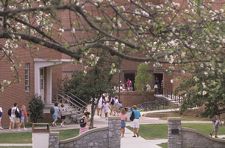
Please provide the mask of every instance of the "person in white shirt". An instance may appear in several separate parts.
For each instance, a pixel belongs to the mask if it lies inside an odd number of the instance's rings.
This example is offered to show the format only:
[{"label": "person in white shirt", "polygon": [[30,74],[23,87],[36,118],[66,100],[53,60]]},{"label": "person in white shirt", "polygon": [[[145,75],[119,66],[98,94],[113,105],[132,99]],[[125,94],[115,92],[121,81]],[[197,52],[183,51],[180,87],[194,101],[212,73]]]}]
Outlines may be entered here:
[{"label": "person in white shirt", "polygon": [[104,96],[101,96],[98,102],[97,107],[97,115],[100,116],[102,115],[102,111],[103,103],[105,99]]},{"label": "person in white shirt", "polygon": [[0,129],[4,129],[2,127],[2,122],[1,121],[3,113],[3,110],[1,106],[0,109]]},{"label": "person in white shirt", "polygon": [[18,129],[19,128],[20,120],[20,116],[19,118],[20,111],[17,106],[17,103],[14,103],[14,105],[11,109],[11,117],[10,115],[11,118],[10,119],[12,123],[11,128],[14,129],[15,125]]},{"label": "person in white shirt", "polygon": [[108,116],[109,111],[110,113],[110,108],[109,101],[108,101],[104,103],[103,104],[103,111],[105,115],[106,119]]}]

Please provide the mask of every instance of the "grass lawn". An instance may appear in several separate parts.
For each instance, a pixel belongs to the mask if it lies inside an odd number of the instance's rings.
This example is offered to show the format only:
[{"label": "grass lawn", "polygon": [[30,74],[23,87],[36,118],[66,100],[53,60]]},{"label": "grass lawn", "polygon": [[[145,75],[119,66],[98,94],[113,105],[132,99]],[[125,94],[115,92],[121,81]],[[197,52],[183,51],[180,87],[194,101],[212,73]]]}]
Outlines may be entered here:
[{"label": "grass lawn", "polygon": [[163,143],[158,145],[162,148],[168,148],[168,147],[167,143]]},{"label": "grass lawn", "polygon": [[[32,143],[32,133],[30,132],[22,132],[20,133],[1,133],[0,136],[0,143]],[[60,136],[59,134],[60,140],[61,140],[77,136],[79,133],[79,129],[72,129],[70,130],[60,130]]]},{"label": "grass lawn", "polygon": [[[167,124],[149,124],[145,125],[141,125],[140,128],[140,134],[143,138],[148,139],[166,139],[168,134],[168,128]],[[212,128],[212,124],[203,124],[205,123],[199,124],[201,123],[195,124],[188,123],[186,124],[182,124],[182,127],[185,127],[194,129],[203,134],[207,135],[211,132]],[[224,127],[220,127],[219,132],[219,134],[225,134],[225,129]],[[127,128],[131,129],[130,127]]]},{"label": "grass lawn", "polygon": [[188,114],[188,113],[181,115],[178,111],[174,111],[172,112],[166,112],[152,113],[148,113],[144,115],[147,117],[155,117],[159,118],[163,120],[167,120],[169,116],[170,117],[181,117],[181,120],[184,121],[191,121],[195,120],[202,121],[208,121],[209,119],[210,118],[205,118],[200,116]]}]

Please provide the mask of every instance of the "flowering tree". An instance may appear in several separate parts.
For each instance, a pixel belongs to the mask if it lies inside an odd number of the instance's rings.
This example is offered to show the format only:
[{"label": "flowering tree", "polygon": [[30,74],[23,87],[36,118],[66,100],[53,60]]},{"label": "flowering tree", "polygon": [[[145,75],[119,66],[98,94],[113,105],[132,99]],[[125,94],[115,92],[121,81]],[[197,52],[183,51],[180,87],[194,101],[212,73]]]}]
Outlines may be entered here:
[{"label": "flowering tree", "polygon": [[[0,9],[1,25],[0,36],[2,43],[0,47],[0,56],[8,59],[12,66],[12,70],[17,72],[18,63],[14,59],[15,55],[13,54],[15,50],[19,49],[22,43],[27,43],[26,46],[30,49],[37,50],[43,47],[50,48],[68,55],[81,62],[86,61],[92,65],[97,63],[99,58],[93,50],[103,49],[107,51],[113,56],[118,56],[124,59],[142,62],[150,62],[155,66],[162,66],[162,64],[169,64],[168,69],[173,71],[176,65],[182,65],[183,72],[187,71],[195,76],[199,83],[195,92],[203,95],[209,93],[206,88],[209,88],[208,84],[213,84],[205,81],[211,74],[220,80],[224,72],[224,57],[223,59],[225,38],[224,32],[225,28],[225,16],[224,9],[217,8],[224,2],[219,4],[213,0],[194,0],[185,2],[181,1],[176,3],[172,0],[154,0],[150,1],[136,0],[125,0],[123,1],[113,0],[27,0],[0,0],[1,10]],[[199,67],[206,78],[200,80],[198,71]],[[0,83],[1,88],[12,83],[6,80]],[[141,53],[142,56],[134,56],[136,52]],[[189,95],[184,92],[184,97]],[[63,18],[69,19],[63,22]],[[68,34],[70,38],[64,38]]]},{"label": "flowering tree", "polygon": [[[90,128],[93,128],[94,122],[93,123],[96,108],[99,100],[101,96],[105,93],[106,93],[111,95],[115,93],[115,90],[113,88],[114,84],[112,80],[113,74],[114,72],[111,70],[115,68],[110,67],[115,60],[118,60],[117,57],[111,57],[108,52],[107,52],[103,50],[103,51],[97,53],[100,57],[96,65],[91,68],[88,69],[87,73],[79,72],[74,74],[70,80],[64,83],[64,91],[73,93],[74,94],[88,103],[91,103],[91,113],[90,124]],[[115,65],[116,67],[119,65]]]}]

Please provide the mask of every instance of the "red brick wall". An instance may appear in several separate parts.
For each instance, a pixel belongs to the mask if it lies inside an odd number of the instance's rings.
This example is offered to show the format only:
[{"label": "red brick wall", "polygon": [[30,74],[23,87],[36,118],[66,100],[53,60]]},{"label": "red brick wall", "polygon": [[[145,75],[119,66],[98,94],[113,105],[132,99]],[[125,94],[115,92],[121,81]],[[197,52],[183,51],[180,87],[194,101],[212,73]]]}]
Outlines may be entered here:
[{"label": "red brick wall", "polygon": [[[61,54],[52,50],[48,49],[41,48],[39,51],[31,51],[30,49],[20,48],[22,49],[17,49],[14,53],[16,56],[17,61],[21,64],[21,67],[18,69],[19,73],[19,82],[16,83],[9,86],[9,87],[5,88],[4,92],[0,92],[0,106],[3,107],[4,115],[3,113],[3,118],[2,122],[4,127],[8,127],[9,120],[8,117],[7,112],[10,107],[16,102],[20,107],[23,103],[24,104],[28,107],[28,103],[33,95],[34,95],[34,64],[33,60],[34,58],[53,59],[59,59],[61,58]],[[13,74],[11,70],[10,69],[11,65],[8,63],[6,59],[4,59],[0,61],[0,81],[5,80],[12,80],[13,78]],[[61,66],[55,66],[53,69],[53,94],[54,96],[57,92],[57,87],[59,82],[61,78]],[[25,92],[24,77],[24,67],[25,63],[30,63],[30,92]]]},{"label": "red brick wall", "polygon": [[120,100],[121,100],[124,107],[132,107],[130,106],[141,104],[141,103],[149,101],[153,99],[154,97],[154,93],[152,92],[146,95],[144,95],[134,91],[131,91],[127,92],[121,92],[119,96]]}]

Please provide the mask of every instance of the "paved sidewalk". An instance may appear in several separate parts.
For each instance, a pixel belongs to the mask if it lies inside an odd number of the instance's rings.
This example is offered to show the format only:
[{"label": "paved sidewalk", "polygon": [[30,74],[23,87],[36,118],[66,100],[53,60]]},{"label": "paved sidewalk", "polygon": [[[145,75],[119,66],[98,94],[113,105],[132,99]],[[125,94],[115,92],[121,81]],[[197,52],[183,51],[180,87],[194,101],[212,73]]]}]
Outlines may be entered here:
[{"label": "paved sidewalk", "polygon": [[6,144],[8,143],[4,144],[3,143],[1,144],[0,145],[1,148],[6,147],[16,147],[14,148],[19,147],[24,147],[24,148],[28,147],[32,147],[32,143],[26,144]]},{"label": "paved sidewalk", "polygon": [[166,143],[169,140],[165,139],[149,140],[145,140],[145,139],[139,136],[140,137],[132,137],[133,135],[132,131],[126,128],[125,133],[125,137],[121,138],[121,148],[162,148],[156,144]]},{"label": "paved sidewalk", "polygon": [[[165,139],[147,140],[141,137],[132,137],[133,135],[132,131],[126,128],[125,137],[123,138],[121,138],[121,148],[138,148],[136,147],[143,148],[160,148],[160,146],[158,146],[158,144],[165,143],[169,140]],[[140,123],[143,124],[167,124],[167,120],[162,120],[158,118],[151,118],[142,116],[140,120]],[[98,128],[102,127],[106,127],[108,124],[107,118],[96,116],[95,115],[94,126]],[[77,124],[69,124],[71,125],[67,125],[64,127],[63,128],[59,126],[55,127],[51,127],[49,128],[53,131],[58,130],[72,129],[79,128],[79,125]],[[0,133],[9,132],[27,132],[27,131],[31,132],[31,128],[26,129],[28,130],[22,130],[24,129],[18,130],[10,130],[6,129],[4,130],[0,130]],[[182,123],[211,123],[211,121],[182,121]],[[0,144],[0,147],[5,146],[20,146],[20,144],[4,144]],[[21,144],[24,147],[31,147],[31,143],[26,143],[28,144]],[[131,123],[132,122],[127,122],[127,126],[129,126]],[[221,136],[219,137],[221,138],[225,137],[223,136],[225,135]]]}]

